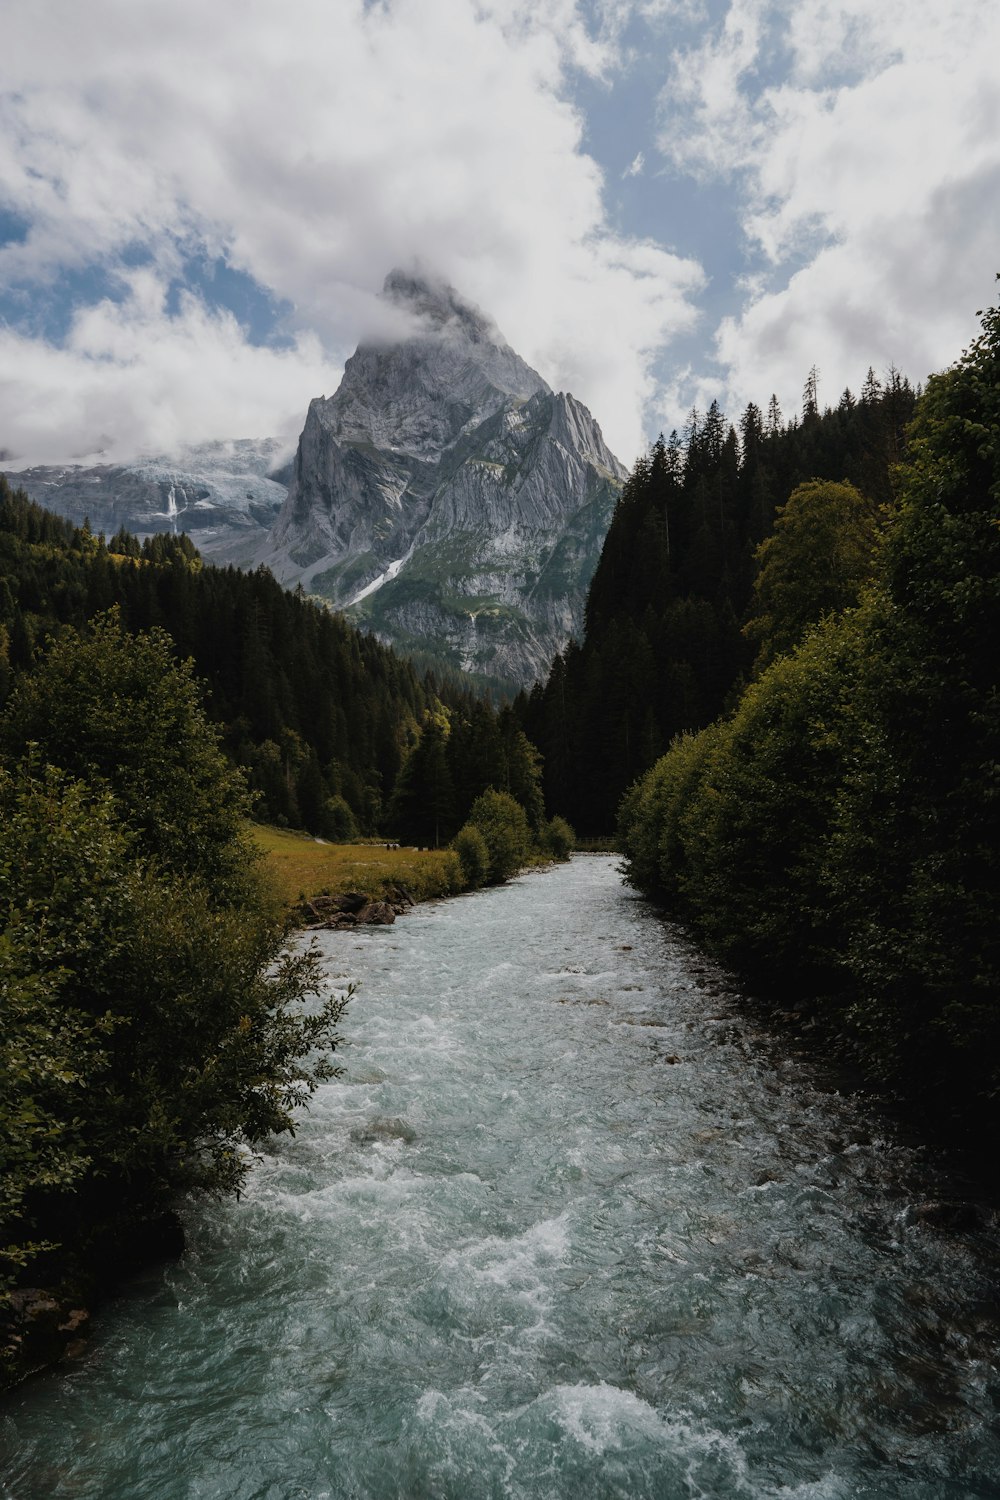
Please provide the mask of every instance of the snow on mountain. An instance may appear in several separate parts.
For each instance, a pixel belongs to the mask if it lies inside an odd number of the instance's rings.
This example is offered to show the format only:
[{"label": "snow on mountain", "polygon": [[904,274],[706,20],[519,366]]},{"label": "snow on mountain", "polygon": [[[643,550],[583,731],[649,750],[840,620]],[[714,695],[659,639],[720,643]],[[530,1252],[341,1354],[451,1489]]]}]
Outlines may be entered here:
[{"label": "snow on mountain", "polygon": [[94,530],[111,534],[121,527],[140,535],[166,530],[190,532],[201,551],[222,561],[236,560],[262,543],[286,496],[290,453],[277,439],[245,439],[200,444],[171,455],[146,455],[126,464],[44,466],[8,472],[8,479],[42,505],[80,524],[86,517]]}]

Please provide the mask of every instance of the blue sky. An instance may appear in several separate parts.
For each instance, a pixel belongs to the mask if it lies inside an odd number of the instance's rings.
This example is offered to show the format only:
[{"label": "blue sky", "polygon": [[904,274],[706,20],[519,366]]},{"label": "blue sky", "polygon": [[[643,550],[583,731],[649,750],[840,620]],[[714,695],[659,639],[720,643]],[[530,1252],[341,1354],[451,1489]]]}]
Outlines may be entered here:
[{"label": "blue sky", "polygon": [[1000,10],[961,0],[689,0],[220,0],[87,0],[7,0],[0,70],[0,449],[24,462],[129,457],[217,437],[279,436],[293,443],[311,396],[331,393],[358,339],[391,331],[376,294],[391,266],[422,264],[480,303],[549,382],[586,400],[626,464],[655,436],[717,397],[734,420],[748,399],[796,410],[809,366],[819,366],[821,400],[894,363],[917,381],[956,358],[990,300],[1000,253]]}]

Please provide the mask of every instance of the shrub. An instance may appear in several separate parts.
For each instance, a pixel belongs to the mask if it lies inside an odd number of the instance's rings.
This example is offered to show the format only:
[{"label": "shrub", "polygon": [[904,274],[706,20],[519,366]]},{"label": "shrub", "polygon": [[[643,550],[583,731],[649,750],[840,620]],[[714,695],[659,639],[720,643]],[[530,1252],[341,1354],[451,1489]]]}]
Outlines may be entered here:
[{"label": "shrub", "polygon": [[473,804],[467,821],[478,829],[486,845],[489,859],[487,881],[494,884],[507,880],[526,862],[531,845],[527,816],[521,806],[509,794],[490,789],[481,794]]},{"label": "shrub", "polygon": [[477,889],[485,883],[489,874],[490,856],[486,842],[480,829],[473,824],[467,823],[461,828],[453,841],[452,846],[457,855],[461,865],[465,884],[470,889]]},{"label": "shrub", "polygon": [[[174,1190],[191,1184],[218,1191],[238,1187],[247,1166],[243,1145],[292,1127],[292,1113],[320,1079],[335,1075],[329,1059],[344,998],[335,995],[303,1007],[320,983],[316,958],[284,951],[284,927],[245,829],[243,784],[219,753],[188,669],[174,665],[162,634],[130,640],[112,620],[97,630],[128,691],[114,689],[95,643],[68,632],[38,674],[41,684],[63,683],[67,696],[54,702],[51,727],[39,718],[40,685],[20,685],[4,729],[8,748],[30,727],[42,741],[0,773],[0,1064],[0,1152],[13,1167],[0,1200],[0,1243],[13,1264],[24,1263],[39,1242],[62,1242],[83,1250],[96,1233],[160,1213]],[[151,727],[145,747],[139,725]]]},{"label": "shrub", "polygon": [[542,846],[555,860],[567,860],[575,847],[576,841],[575,832],[569,823],[557,814],[542,827]]}]

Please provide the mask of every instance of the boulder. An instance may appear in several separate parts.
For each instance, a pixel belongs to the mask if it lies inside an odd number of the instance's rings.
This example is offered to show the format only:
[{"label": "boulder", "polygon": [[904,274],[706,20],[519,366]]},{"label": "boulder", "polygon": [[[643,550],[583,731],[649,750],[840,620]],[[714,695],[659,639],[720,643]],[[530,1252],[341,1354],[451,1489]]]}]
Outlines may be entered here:
[{"label": "boulder", "polygon": [[386,901],[370,901],[357,912],[355,920],[360,925],[390,925],[395,922],[396,912],[392,904]]},{"label": "boulder", "polygon": [[354,890],[345,892],[334,898],[337,910],[347,913],[357,913],[370,903],[372,899],[368,893]]},{"label": "boulder", "polygon": [[379,1141],[400,1140],[410,1144],[416,1137],[416,1132],[406,1121],[398,1117],[384,1117],[380,1116],[372,1119],[363,1126],[352,1129],[350,1133],[353,1141],[360,1144],[374,1143]]}]

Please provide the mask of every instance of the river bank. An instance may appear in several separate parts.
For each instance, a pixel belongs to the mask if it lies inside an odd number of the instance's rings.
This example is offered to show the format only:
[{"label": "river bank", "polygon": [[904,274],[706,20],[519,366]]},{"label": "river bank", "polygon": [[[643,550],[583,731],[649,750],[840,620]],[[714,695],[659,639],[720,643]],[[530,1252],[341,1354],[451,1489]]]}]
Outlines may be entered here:
[{"label": "river bank", "polygon": [[186,1205],[187,1253],[105,1310],[84,1361],[66,1380],[46,1375],[8,1397],[0,1463],[11,1500],[145,1500],[434,1496],[436,1500],[636,1500],[705,1496],[715,1500],[928,1500],[995,1495],[1000,1463],[994,1233],[945,1231],[920,1219],[918,1207],[936,1194],[937,1158],[901,1135],[876,1105],[837,1093],[835,1082],[775,1044],[722,972],[619,883],[612,860],[586,856],[546,874],[415,910],[398,926],[319,935],[333,984],[361,982],[345,1020],[344,1079],[321,1088],[295,1134],[265,1151],[240,1203]]}]

